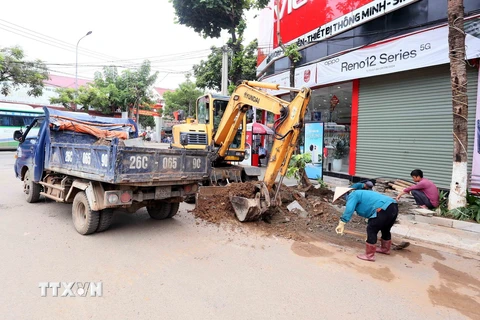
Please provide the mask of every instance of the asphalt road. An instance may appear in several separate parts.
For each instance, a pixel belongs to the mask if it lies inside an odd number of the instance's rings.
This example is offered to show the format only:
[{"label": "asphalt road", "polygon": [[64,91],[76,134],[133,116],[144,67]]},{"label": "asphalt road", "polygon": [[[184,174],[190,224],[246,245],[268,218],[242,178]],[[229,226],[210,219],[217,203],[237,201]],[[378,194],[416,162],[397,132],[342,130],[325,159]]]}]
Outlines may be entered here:
[{"label": "asphalt road", "polygon": [[[13,176],[14,152],[0,152],[0,313],[2,319],[295,319],[480,319],[480,261],[416,246],[389,256],[377,256],[377,263],[356,260],[357,248],[339,246],[313,239],[308,243],[293,242],[284,239],[266,238],[252,231],[213,226],[195,220],[188,211],[192,206],[183,204],[178,215],[169,221],[152,221],[144,209],[135,214],[117,213],[111,228],[107,232],[86,236],[79,235],[72,226],[70,205],[44,200],[36,204],[26,203],[23,198],[22,183]],[[56,298],[48,288],[45,298],[41,296],[40,282],[102,282],[102,297],[78,297],[78,287],[72,287],[73,296],[61,297],[67,291],[61,287]]]}]

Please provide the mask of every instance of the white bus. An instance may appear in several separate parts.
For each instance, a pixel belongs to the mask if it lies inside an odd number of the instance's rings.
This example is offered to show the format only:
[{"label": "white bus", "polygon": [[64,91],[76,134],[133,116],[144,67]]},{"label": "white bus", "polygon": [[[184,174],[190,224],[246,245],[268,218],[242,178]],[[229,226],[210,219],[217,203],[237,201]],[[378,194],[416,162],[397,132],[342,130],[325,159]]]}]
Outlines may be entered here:
[{"label": "white bus", "polygon": [[[39,108],[37,109],[25,104],[4,103],[0,102],[0,150],[14,150],[18,147],[18,142],[13,140],[13,134],[15,130],[21,130],[25,131],[26,127],[31,124],[34,118],[44,114],[43,109]],[[29,135],[38,135],[38,128],[32,128],[32,129]]]}]

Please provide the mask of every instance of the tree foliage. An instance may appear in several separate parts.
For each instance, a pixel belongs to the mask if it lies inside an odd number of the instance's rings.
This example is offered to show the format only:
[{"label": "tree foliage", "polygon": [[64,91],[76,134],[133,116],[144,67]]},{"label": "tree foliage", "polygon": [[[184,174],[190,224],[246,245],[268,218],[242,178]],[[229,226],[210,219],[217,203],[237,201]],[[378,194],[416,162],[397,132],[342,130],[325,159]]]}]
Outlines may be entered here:
[{"label": "tree foliage", "polygon": [[[202,60],[199,64],[193,66],[193,73],[196,79],[196,86],[199,88],[206,88],[217,91],[221,91],[222,52],[222,48],[211,46],[211,52],[206,61]],[[256,80],[257,47],[258,41],[254,40],[244,48],[242,46],[242,51],[234,58],[239,67],[241,76],[240,77],[241,80]],[[232,59],[229,55],[229,65]]]},{"label": "tree foliage", "polygon": [[305,168],[307,164],[312,162],[311,154],[308,153],[293,155],[290,160],[286,174],[287,177],[294,177],[300,184],[304,188],[310,189],[312,185],[306,174]]},{"label": "tree foliage", "polygon": [[79,88],[78,93],[73,89],[69,88],[60,88],[56,90],[59,95],[57,98],[51,98],[49,102],[62,104],[65,108],[69,108],[73,104],[78,104],[87,107],[92,107],[96,110],[106,114],[110,114],[117,110],[126,111],[137,106],[147,106],[155,103],[151,90],[158,76],[158,71],[152,74],[149,60],[144,62],[137,70],[124,70],[120,75],[116,67],[105,67],[102,72],[96,72],[93,82]]},{"label": "tree foliage", "polygon": [[163,96],[165,100],[164,115],[171,116],[173,112],[179,110],[183,110],[187,116],[195,116],[195,107],[196,99],[205,93],[201,90],[199,90],[193,82],[187,77],[186,81],[180,84],[178,89],[172,92],[165,92]]},{"label": "tree foliage", "polygon": [[28,95],[36,97],[41,96],[44,88],[44,80],[48,80],[48,71],[46,66],[41,60],[29,61],[24,60],[25,56],[23,50],[18,47],[7,47],[5,48],[0,48],[0,93],[3,95],[8,96],[12,91],[17,89],[21,86],[25,86],[29,88],[27,92]]},{"label": "tree foliage", "polygon": [[257,38],[247,45],[247,47],[243,51],[242,55],[243,59],[242,80],[257,80],[257,53],[258,43]]},{"label": "tree foliage", "polygon": [[154,128],[155,126],[155,121],[153,117],[154,116],[144,115],[139,115],[139,122],[141,126],[145,129],[148,127]]},{"label": "tree foliage", "polygon": [[214,46],[211,46],[211,52],[206,61],[201,60],[199,64],[193,66],[193,73],[196,79],[196,86],[199,88],[208,88],[217,91],[221,91],[221,82],[222,60],[222,49]]},{"label": "tree foliage", "polygon": [[245,11],[255,8],[259,9],[263,8],[268,4],[269,0],[238,0],[234,1],[230,0],[170,0],[176,12],[176,22],[192,28],[204,37],[219,38],[222,30],[228,31],[230,35],[230,39],[227,44],[231,50],[233,58],[232,63],[232,67],[229,73],[230,82],[234,84],[241,79],[242,73],[241,67],[242,63],[240,56],[242,51],[243,34],[246,27],[244,15]]}]

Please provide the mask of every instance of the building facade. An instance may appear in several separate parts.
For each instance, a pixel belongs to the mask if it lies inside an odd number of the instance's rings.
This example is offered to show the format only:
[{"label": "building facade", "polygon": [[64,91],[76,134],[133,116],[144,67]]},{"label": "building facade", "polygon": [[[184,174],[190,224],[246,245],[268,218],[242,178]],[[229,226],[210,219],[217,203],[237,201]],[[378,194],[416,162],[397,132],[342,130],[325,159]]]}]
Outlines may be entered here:
[{"label": "building facade", "polygon": [[[410,170],[419,168],[440,187],[448,188],[451,180],[453,144],[452,129],[453,122],[449,62],[447,15],[447,1],[431,0],[282,0],[270,2],[270,7],[262,11],[257,74],[262,81],[289,86],[289,62],[278,47],[279,33],[284,44],[297,43],[303,58],[296,68],[295,87],[307,86],[313,89],[306,121],[324,122],[324,169],[326,174],[333,173],[367,178],[390,177],[409,179]],[[476,0],[465,0],[465,17],[469,110],[469,171],[477,151],[475,133],[477,99],[480,95],[478,89],[480,46],[480,2]],[[349,147],[339,166],[332,166],[335,147],[340,140],[345,142]],[[288,100],[287,92],[271,92],[278,95]]]}]

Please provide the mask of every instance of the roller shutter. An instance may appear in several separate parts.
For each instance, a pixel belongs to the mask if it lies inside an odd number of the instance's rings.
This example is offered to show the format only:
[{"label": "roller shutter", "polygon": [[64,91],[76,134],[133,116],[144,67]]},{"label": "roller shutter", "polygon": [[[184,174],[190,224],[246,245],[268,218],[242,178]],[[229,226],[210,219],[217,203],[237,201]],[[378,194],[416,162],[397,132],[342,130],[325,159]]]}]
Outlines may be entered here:
[{"label": "roller shutter", "polygon": [[[438,187],[449,188],[451,178],[453,151],[451,90],[449,65],[438,66],[365,79],[360,80],[358,127],[357,158],[356,175],[364,177],[387,177],[411,179],[409,173],[414,169],[421,169],[427,177],[436,183]],[[478,75],[476,68],[467,67],[468,71],[469,127],[469,172],[471,172],[471,160],[473,145]]]}]

